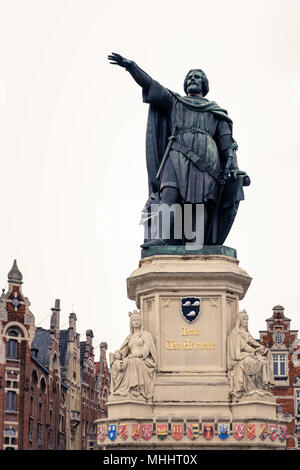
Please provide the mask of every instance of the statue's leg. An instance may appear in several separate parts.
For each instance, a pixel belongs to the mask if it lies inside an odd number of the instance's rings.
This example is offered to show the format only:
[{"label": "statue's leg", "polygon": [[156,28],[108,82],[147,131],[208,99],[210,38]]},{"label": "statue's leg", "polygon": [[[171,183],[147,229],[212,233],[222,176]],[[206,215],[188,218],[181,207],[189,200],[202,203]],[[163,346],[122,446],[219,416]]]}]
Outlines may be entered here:
[{"label": "statue's leg", "polygon": [[[183,243],[182,226],[183,217],[182,210],[181,197],[178,188],[166,186],[162,189],[161,198],[161,204],[167,206],[171,209],[165,217],[164,215],[164,211],[162,211],[161,230],[162,239],[169,245],[180,245]],[[181,237],[179,237],[181,233]]]}]

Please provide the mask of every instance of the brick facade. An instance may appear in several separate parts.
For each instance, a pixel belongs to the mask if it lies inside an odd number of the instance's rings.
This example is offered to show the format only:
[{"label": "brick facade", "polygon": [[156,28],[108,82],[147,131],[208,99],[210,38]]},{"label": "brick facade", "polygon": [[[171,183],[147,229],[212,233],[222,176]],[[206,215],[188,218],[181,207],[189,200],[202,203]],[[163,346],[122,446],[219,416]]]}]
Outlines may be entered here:
[{"label": "brick facade", "polygon": [[271,350],[273,361],[274,385],[272,392],[276,399],[278,406],[278,411],[286,415],[291,415],[293,421],[288,424],[288,433],[287,446],[290,448],[300,448],[300,342],[298,339],[298,330],[290,330],[290,324],[291,320],[284,315],[284,307],[278,305],[273,308],[273,315],[266,320],[267,326],[267,331],[260,331],[260,342]]},{"label": "brick facade", "polygon": [[29,309],[30,303],[22,292],[22,276],[15,261],[8,275],[8,292],[3,291],[0,300],[0,449],[37,450],[89,449],[96,447],[95,419],[106,416],[104,398],[107,398],[109,389],[109,377],[106,359],[106,347],[100,347],[100,375],[96,374],[97,369],[94,359],[91,329],[87,331],[87,341],[80,343],[76,330],[76,314],[69,314],[69,330],[60,330],[60,301],[56,300],[55,305],[51,310],[50,329],[36,328],[34,316]]}]

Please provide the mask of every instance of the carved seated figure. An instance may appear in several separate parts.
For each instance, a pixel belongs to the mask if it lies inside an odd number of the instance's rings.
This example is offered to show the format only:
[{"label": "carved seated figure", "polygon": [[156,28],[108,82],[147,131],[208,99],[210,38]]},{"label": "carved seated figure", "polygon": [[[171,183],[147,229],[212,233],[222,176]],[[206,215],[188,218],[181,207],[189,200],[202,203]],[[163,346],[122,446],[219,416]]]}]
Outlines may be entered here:
[{"label": "carved seated figure", "polygon": [[273,377],[272,372],[271,355],[269,349],[259,344],[251,335],[248,330],[248,315],[244,309],[238,316],[236,325],[228,337],[227,350],[227,354],[228,376],[230,380],[232,396],[238,399],[245,395],[250,395],[257,392],[260,395],[269,394],[269,390],[272,385],[272,381]]},{"label": "carved seated figure", "polygon": [[152,399],[153,395],[154,384],[156,376],[156,350],[152,336],[149,332],[143,330],[141,326],[141,319],[139,311],[129,312],[130,320],[130,329],[131,333],[125,340],[120,349],[115,352],[111,360],[111,369],[112,391],[113,396],[119,395],[124,397],[141,399],[148,401]]}]

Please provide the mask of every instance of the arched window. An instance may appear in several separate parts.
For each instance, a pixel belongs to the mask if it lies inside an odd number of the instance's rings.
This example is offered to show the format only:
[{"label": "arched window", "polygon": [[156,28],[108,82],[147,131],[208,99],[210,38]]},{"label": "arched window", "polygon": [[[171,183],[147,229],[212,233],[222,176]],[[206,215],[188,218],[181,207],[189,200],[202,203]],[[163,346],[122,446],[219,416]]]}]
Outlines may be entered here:
[{"label": "arched window", "polygon": [[[17,359],[18,357],[18,341],[15,339],[9,339],[8,342],[8,351],[7,355],[9,359]],[[15,338],[19,336],[19,333],[17,329],[13,328],[9,328],[7,334],[9,337],[13,337]]]},{"label": "arched window", "polygon": [[37,372],[34,370],[33,370],[31,379],[33,384],[37,385],[36,384],[38,383],[38,379]]},{"label": "arched window", "polygon": [[40,383],[40,387],[41,393],[44,393],[46,389],[46,384],[44,379],[42,376]]},{"label": "arched window", "polygon": [[57,356],[58,355],[54,354],[53,359],[53,369],[57,369],[58,367],[58,361]]}]

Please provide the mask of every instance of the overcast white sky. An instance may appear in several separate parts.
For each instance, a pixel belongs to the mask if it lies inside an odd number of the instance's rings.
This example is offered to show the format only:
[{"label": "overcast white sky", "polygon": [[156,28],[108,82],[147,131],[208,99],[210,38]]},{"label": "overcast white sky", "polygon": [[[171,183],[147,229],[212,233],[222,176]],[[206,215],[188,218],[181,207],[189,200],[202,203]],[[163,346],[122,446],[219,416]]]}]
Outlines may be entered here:
[{"label": "overcast white sky", "polygon": [[234,123],[234,135],[239,145],[238,159],[240,168],[247,171],[252,179],[232,230],[225,244],[237,249],[240,266],[254,278],[242,305],[249,313],[249,328],[256,338],[276,304],[283,304],[294,329],[300,329],[299,248],[300,133],[299,128],[300,98],[300,2],[296,0],[192,0],[185,2],[174,0],[134,0],[107,2],[100,0],[0,0],[0,150],[1,154],[0,187],[1,214],[0,275],[2,286],[6,286],[7,274],[15,257],[24,276],[23,292],[29,297],[37,325],[49,327],[49,318],[40,323],[49,313],[56,297],[62,299],[61,325],[65,327],[73,305],[78,318],[78,330],[85,339],[85,330],[93,328],[95,344],[107,340],[110,350],[117,349],[129,331],[128,310],[136,306],[127,299],[126,279],[138,265],[143,234],[139,221],[140,211],[147,197],[147,179],[144,148],[147,107],[141,101],[141,91],[125,70],[110,65],[105,57],[114,50],[135,61],[154,78],[173,90],[181,93],[184,76],[190,68],[200,67],[207,73],[211,90],[208,97],[227,109]]}]

